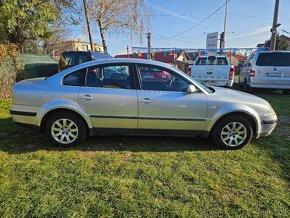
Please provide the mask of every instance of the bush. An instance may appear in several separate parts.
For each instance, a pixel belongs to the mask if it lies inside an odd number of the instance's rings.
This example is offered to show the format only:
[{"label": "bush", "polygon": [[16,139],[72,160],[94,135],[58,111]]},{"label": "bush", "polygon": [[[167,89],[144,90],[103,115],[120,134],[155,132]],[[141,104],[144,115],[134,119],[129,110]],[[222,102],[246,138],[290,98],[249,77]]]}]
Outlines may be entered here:
[{"label": "bush", "polygon": [[18,54],[18,49],[16,45],[12,44],[0,44],[0,98],[8,98],[12,96],[12,89],[15,82],[19,81],[25,78],[23,67],[17,56]]}]

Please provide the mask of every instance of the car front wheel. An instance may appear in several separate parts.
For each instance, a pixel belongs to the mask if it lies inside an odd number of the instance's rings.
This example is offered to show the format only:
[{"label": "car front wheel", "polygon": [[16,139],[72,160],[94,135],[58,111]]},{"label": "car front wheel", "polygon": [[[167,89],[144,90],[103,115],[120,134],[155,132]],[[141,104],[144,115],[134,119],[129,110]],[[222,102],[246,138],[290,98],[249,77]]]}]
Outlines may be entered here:
[{"label": "car front wheel", "polygon": [[234,150],[239,149],[248,144],[249,144],[253,136],[253,128],[251,124],[247,119],[242,116],[238,115],[233,115],[224,118],[217,123],[213,128],[211,135],[211,137],[214,143],[215,144],[222,147],[226,149]]},{"label": "car front wheel", "polygon": [[70,147],[71,146],[75,146],[79,144],[85,140],[87,133],[87,129],[86,125],[82,119],[79,116],[72,113],[66,112],[58,112],[49,118],[46,124],[46,134],[53,143],[57,145]]}]

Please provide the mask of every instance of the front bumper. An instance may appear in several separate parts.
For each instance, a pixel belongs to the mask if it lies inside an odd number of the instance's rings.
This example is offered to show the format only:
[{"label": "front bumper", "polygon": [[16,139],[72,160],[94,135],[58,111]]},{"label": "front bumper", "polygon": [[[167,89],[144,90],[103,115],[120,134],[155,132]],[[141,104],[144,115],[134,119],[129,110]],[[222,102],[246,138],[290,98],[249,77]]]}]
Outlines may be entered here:
[{"label": "front bumper", "polygon": [[275,128],[277,124],[277,117],[276,115],[272,115],[272,116],[263,117],[262,121],[261,122],[260,128],[256,137],[257,138],[261,137],[265,137],[271,134],[272,132]]}]

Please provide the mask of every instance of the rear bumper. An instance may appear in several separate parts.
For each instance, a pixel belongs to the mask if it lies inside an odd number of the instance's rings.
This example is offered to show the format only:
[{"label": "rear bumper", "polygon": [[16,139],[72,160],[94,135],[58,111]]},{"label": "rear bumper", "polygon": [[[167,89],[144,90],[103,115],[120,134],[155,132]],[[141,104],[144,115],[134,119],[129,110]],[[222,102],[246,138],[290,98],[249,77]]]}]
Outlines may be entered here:
[{"label": "rear bumper", "polygon": [[290,89],[290,79],[288,78],[278,78],[280,79],[272,78],[261,78],[251,77],[248,82],[248,86],[253,88],[257,88],[274,89]]},{"label": "rear bumper", "polygon": [[256,88],[271,89],[275,89],[288,90],[290,89],[290,85],[283,85],[267,84],[262,84],[248,83],[248,86],[252,88]]},{"label": "rear bumper", "polygon": [[37,126],[37,112],[38,112],[40,108],[38,107],[31,106],[15,105],[13,104],[10,111],[12,119],[14,122],[27,125]]}]

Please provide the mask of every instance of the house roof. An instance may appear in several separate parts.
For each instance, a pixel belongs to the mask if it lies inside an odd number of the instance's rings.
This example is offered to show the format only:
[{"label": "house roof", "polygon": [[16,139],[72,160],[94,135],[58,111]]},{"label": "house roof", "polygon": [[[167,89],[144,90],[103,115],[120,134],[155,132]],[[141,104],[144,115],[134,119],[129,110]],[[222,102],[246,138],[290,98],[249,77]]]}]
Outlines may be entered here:
[{"label": "house roof", "polygon": [[247,59],[246,56],[245,56],[242,54],[238,54],[240,53],[233,55],[233,57],[237,59],[239,62],[243,62]]}]

